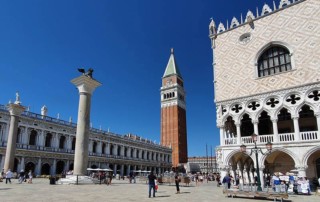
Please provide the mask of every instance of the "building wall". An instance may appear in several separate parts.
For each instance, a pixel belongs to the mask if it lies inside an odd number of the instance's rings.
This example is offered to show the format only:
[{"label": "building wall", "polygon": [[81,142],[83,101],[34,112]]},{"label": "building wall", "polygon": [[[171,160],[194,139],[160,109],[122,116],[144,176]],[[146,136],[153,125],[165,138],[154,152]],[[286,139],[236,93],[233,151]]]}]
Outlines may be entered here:
[{"label": "building wall", "polygon": [[[282,9],[269,15],[265,15],[253,21],[254,28],[248,24],[244,24],[237,27],[218,34],[215,40],[214,63],[215,96],[216,102],[273,91],[318,82],[320,77],[320,70],[319,72],[320,61],[319,57],[320,53],[319,45],[320,43],[320,23],[318,19],[320,19],[320,1],[317,0],[299,1],[296,5]],[[272,43],[278,43],[287,45],[292,55],[293,67],[291,71],[278,74],[279,75],[258,78],[257,73],[257,59],[261,51]],[[251,33],[251,39],[246,44],[239,41],[240,36],[246,33]]]},{"label": "building wall", "polygon": [[[59,163],[63,165],[62,171],[68,171],[74,162],[74,149],[72,145],[73,139],[76,138],[76,124],[30,112],[25,112],[20,116],[18,125],[19,131],[16,145],[17,147],[15,156],[16,162],[16,167],[13,171],[18,171],[27,167],[30,162],[35,166],[33,172],[37,175],[42,175],[41,170],[46,163],[50,168],[50,175],[61,174],[56,172]],[[159,145],[135,135],[130,134],[126,135],[121,135],[108,132],[97,129],[91,128],[89,140],[89,154],[88,167],[112,168],[115,174],[128,175],[131,170],[153,170],[158,173],[170,170],[172,165],[171,157],[172,149]],[[0,105],[0,165],[3,166],[6,149],[10,120],[10,116],[4,105]],[[48,134],[52,135],[50,146],[46,146],[46,138]],[[36,133],[35,144],[30,146],[30,141],[33,133]],[[60,145],[60,140],[65,136],[65,141]]]}]

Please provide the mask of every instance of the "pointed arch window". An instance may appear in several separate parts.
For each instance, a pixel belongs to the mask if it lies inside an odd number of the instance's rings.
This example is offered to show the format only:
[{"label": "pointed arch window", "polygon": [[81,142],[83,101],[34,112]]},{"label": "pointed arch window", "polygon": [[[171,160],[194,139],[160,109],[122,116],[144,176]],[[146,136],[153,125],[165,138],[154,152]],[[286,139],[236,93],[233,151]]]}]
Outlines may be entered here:
[{"label": "pointed arch window", "polygon": [[262,53],[258,60],[258,77],[262,77],[277,74],[279,73],[288,71],[292,69],[290,53],[288,49],[282,46],[278,45],[274,45],[269,48]]}]

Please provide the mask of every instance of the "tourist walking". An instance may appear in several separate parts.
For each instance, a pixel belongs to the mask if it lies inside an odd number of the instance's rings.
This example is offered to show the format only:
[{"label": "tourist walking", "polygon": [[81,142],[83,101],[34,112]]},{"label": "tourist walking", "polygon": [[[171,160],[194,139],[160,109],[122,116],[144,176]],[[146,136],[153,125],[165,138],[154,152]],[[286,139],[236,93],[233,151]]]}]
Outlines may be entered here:
[{"label": "tourist walking", "polygon": [[29,179],[28,182],[29,183],[31,184],[32,182],[33,175],[31,169],[28,174]]},{"label": "tourist walking", "polygon": [[148,176],[149,191],[149,199],[151,196],[151,189],[153,189],[153,197],[155,197],[155,183],[156,177],[153,173],[152,171]]},{"label": "tourist walking", "polygon": [[11,185],[11,179],[13,174],[9,168],[8,171],[6,173],[6,185],[8,181],[9,181]]},{"label": "tourist walking", "polygon": [[[3,168],[0,174],[0,182],[3,182],[3,180],[5,176],[5,173]],[[320,179],[320,178],[319,177],[319,179]]]},{"label": "tourist walking", "polygon": [[19,174],[19,184],[20,184],[24,181],[25,177],[25,173],[24,170],[21,170]]},{"label": "tourist walking", "polygon": [[231,179],[228,173],[223,179],[222,183],[224,184],[224,189],[230,189],[231,185]]},{"label": "tourist walking", "polygon": [[176,194],[180,194],[180,190],[179,185],[180,179],[178,173],[176,173],[175,176],[175,180],[176,190],[177,190]]}]

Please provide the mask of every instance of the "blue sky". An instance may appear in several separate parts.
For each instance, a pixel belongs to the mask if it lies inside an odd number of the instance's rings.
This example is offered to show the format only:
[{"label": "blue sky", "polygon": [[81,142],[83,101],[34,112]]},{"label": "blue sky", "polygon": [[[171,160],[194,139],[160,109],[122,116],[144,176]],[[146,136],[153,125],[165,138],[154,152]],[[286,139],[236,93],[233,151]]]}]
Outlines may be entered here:
[{"label": "blue sky", "polygon": [[254,0],[239,1],[213,0],[89,0],[2,0],[0,8],[0,84],[1,88],[0,103],[5,104],[15,99],[15,92],[19,91],[22,104],[30,107],[30,111],[40,114],[40,108],[45,104],[48,108],[48,115],[54,117],[59,113],[61,119],[68,120],[71,115],[74,121],[77,119],[78,102],[79,98],[77,89],[69,81],[79,75],[77,67],[94,68],[94,78],[102,83],[101,87],[97,88],[92,97],[91,120],[93,127],[111,131],[120,134],[132,133],[160,143],[160,95],[161,79],[170,55],[170,48],[174,47],[176,60],[184,80],[186,93],[187,109],[188,150],[189,156],[206,156],[206,144],[214,149],[219,143],[219,132],[216,127],[213,83],[212,54],[208,32],[209,18],[213,17],[216,23],[230,21],[234,15],[240,20],[241,13],[245,16],[249,8],[255,13],[257,7],[261,10],[264,3],[272,4],[271,0],[260,1]]}]

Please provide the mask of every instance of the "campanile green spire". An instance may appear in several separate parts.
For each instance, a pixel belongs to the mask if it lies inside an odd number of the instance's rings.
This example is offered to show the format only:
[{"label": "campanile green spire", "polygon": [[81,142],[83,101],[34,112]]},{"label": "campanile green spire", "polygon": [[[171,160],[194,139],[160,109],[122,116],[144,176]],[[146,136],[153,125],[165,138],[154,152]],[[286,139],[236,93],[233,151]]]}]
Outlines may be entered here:
[{"label": "campanile green spire", "polygon": [[173,47],[172,49],[171,47],[171,53],[168,63],[166,67],[165,74],[164,72],[163,78],[169,76],[175,75],[181,78],[182,80],[182,77],[175,60],[174,53]]}]

